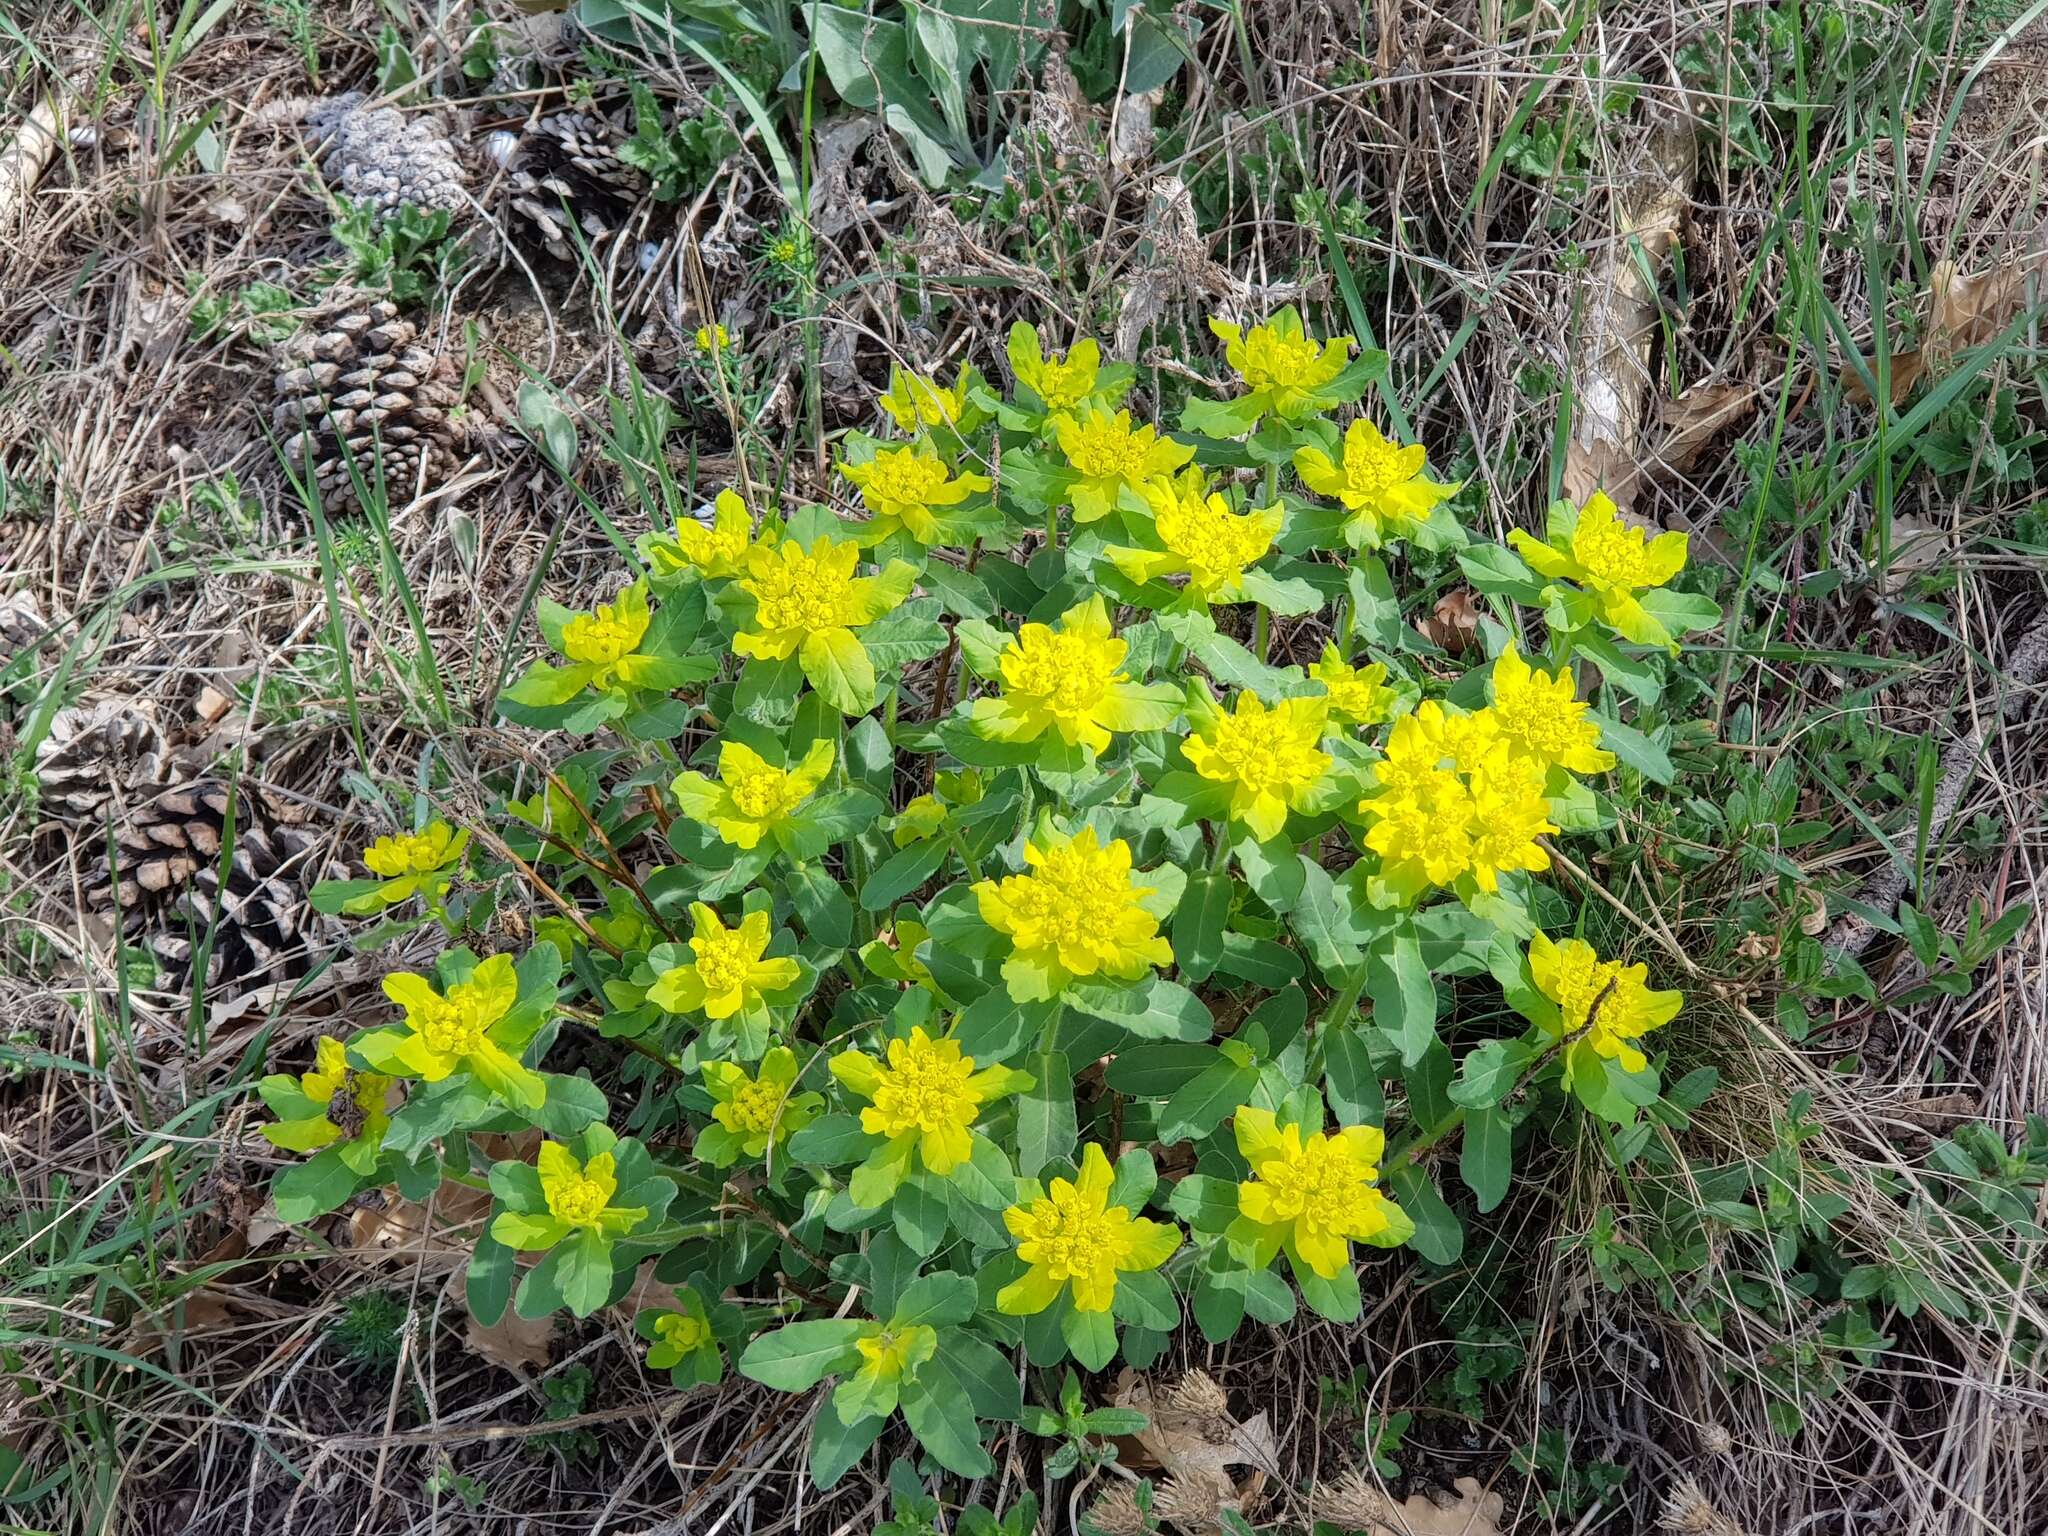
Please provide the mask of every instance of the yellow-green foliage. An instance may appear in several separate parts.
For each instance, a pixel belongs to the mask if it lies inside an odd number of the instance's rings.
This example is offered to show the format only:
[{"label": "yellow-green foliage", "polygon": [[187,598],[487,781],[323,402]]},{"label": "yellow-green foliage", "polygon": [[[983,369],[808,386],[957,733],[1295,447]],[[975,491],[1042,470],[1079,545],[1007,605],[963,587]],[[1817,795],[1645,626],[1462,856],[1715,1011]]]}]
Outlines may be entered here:
[{"label": "yellow-green foliage", "polygon": [[[1545,538],[1471,544],[1423,452],[1346,415],[1385,366],[1287,310],[1256,326],[1216,325],[1242,388],[1163,431],[1127,405],[1133,375],[1084,338],[1061,353],[1020,325],[1007,397],[970,367],[947,382],[898,370],[880,404],[895,436],[847,438],[838,465],[867,515],[752,509],[726,489],[708,520],[647,531],[632,584],[584,613],[540,606],[548,649],[499,701],[516,724],[596,737],[476,842],[439,821],[365,851],[374,878],[323,889],[328,908],[480,932],[492,891],[538,873],[558,904],[523,955],[444,952],[435,975],[388,978],[399,1015],[322,1045],[314,1072],[264,1080],[277,1145],[309,1156],[277,1180],[279,1212],[302,1221],[370,1185],[487,1179],[497,1202],[468,1274],[473,1311],[588,1314],[624,1295],[637,1265],[654,1260],[680,1304],[638,1319],[651,1364],[686,1385],[740,1372],[791,1392],[838,1379],[812,1445],[817,1480],[837,1479],[899,1411],[936,1461],[968,1477],[991,1470],[975,1421],[1019,1417],[1014,1348],[1035,1364],[1149,1362],[1187,1313],[1210,1340],[1309,1308],[1339,1322],[1361,1314],[1360,1245],[1456,1257],[1463,1228],[1421,1150],[1461,1135],[1458,1202],[1490,1210],[1509,1189],[1518,1126],[1539,1102],[1626,1124],[1660,1094],[1650,1032],[1680,1001],[1585,942],[1548,874],[1556,840],[1612,823],[1617,802],[1670,775],[1657,705],[1666,649],[1719,615],[1675,588],[1685,541],[1625,526],[1605,500],[1553,509]],[[1410,547],[1490,597],[1481,658],[1446,656],[1406,621]],[[1452,977],[1504,1001],[1460,1063],[1438,1030]],[[612,1099],[573,1066],[593,1033],[632,1045]],[[481,1161],[475,1132],[542,1131],[536,1162]],[[1275,661],[1274,619],[1314,623],[1307,667]],[[1404,1084],[1406,1109],[1387,1124],[1385,1081]],[[1153,1151],[1170,1144],[1179,1177],[1162,1181]]]}]

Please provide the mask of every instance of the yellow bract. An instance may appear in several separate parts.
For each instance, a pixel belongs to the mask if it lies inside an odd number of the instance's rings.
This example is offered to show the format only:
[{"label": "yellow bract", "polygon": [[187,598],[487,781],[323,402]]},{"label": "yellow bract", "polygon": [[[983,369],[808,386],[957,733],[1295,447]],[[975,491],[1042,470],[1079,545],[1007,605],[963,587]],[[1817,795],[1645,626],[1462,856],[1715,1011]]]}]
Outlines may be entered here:
[{"label": "yellow bract", "polygon": [[1023,851],[1028,873],[978,882],[972,887],[984,922],[1012,939],[1014,950],[1002,969],[1010,996],[1017,1001],[1044,1000],[1058,995],[1073,980],[1103,976],[1128,981],[1144,977],[1153,967],[1172,964],[1172,947],[1158,932],[1158,918],[1141,904],[1154,888],[1134,883],[1130,846],[1121,838],[1101,847],[1091,827],[1074,836],[1030,840]]},{"label": "yellow bract", "polygon": [[575,614],[568,619],[562,630],[562,652],[570,662],[589,667],[588,685],[603,691],[616,679],[631,685],[647,661],[636,654],[652,622],[644,582],[637,582],[622,591],[613,603],[598,605],[592,612]]},{"label": "yellow bract", "polygon": [[896,580],[854,576],[860,557],[859,545],[820,535],[808,550],[791,538],[773,546],[757,545],[748,552],[745,576],[737,585],[757,602],[751,626],[734,635],[733,648],[739,655],[779,660],[794,654],[807,638],[857,630],[897,606],[909,589],[909,568]]},{"label": "yellow bract", "polygon": [[1292,420],[1324,408],[1319,393],[1334,382],[1347,366],[1354,341],[1350,336],[1334,336],[1324,343],[1307,334],[1298,313],[1290,307],[1277,312],[1270,321],[1246,329],[1218,319],[1209,320],[1210,330],[1226,343],[1226,360],[1248,388],[1247,403],[1261,413],[1269,411]]},{"label": "yellow bract", "polygon": [[1592,597],[1598,616],[1626,638],[1640,644],[1676,646],[1667,628],[1646,610],[1635,594],[1667,584],[1683,569],[1687,554],[1687,534],[1668,530],[1650,539],[1644,529],[1621,522],[1614,504],[1604,492],[1595,492],[1578,514],[1568,533],[1544,543],[1519,528],[1510,532],[1508,541],[1532,569],[1547,578],[1572,580]]},{"label": "yellow bract", "polygon": [[731,336],[722,323],[698,327],[693,336],[694,343],[700,352],[713,353],[729,348],[733,343]]},{"label": "yellow bract", "polygon": [[387,1066],[393,1063],[428,1082],[440,1082],[458,1070],[466,1070],[495,1093],[515,1104],[537,1109],[545,1100],[545,1079],[522,1064],[516,1051],[508,1049],[496,1035],[518,997],[518,980],[511,957],[500,954],[479,962],[469,980],[450,986],[444,995],[421,975],[402,972],[387,975],[382,983],[386,996],[403,1009],[407,1035],[391,1046],[389,1063],[379,1058],[375,1065]]},{"label": "yellow bract", "polygon": [[[653,1326],[657,1339],[670,1347],[676,1358],[693,1353],[713,1339],[712,1329],[706,1319],[679,1312],[669,1312],[655,1319]],[[662,1369],[665,1362],[656,1362],[650,1354],[650,1364]]]},{"label": "yellow bract", "polygon": [[832,770],[837,750],[830,739],[813,742],[803,759],[792,768],[776,767],[746,745],[731,740],[720,742],[717,782],[696,771],[685,771],[670,786],[684,815],[715,830],[723,842],[745,849],[754,848],[817,790]]},{"label": "yellow bract", "polygon": [[1243,1105],[1234,1114],[1234,1131],[1239,1150],[1250,1166],[1253,1177],[1238,1184],[1239,1212],[1249,1227],[1256,1260],[1263,1267],[1280,1250],[1324,1280],[1334,1278],[1351,1264],[1350,1243],[1385,1236],[1407,1220],[1396,1205],[1375,1189],[1384,1142],[1383,1132],[1371,1126],[1352,1126],[1327,1135],[1295,1124],[1278,1125],[1274,1111]]},{"label": "yellow bract", "polygon": [[957,1041],[933,1038],[915,1026],[908,1038],[888,1041],[885,1063],[852,1049],[833,1057],[832,1074],[853,1092],[871,1101],[860,1117],[862,1129],[899,1145],[913,1142],[924,1165],[935,1174],[948,1174],[972,1156],[971,1128],[987,1103],[1031,1085],[1029,1076],[998,1065],[976,1070],[974,1058],[963,1054]]},{"label": "yellow bract", "polygon": [[1310,678],[1322,684],[1330,701],[1330,713],[1352,725],[1376,724],[1388,718],[1395,704],[1395,694],[1384,685],[1388,670],[1384,664],[1375,662],[1357,668],[1345,662],[1334,643],[1325,642],[1320,659],[1307,668]]},{"label": "yellow bract", "polygon": [[645,1209],[629,1210],[612,1208],[611,1202],[618,1189],[615,1159],[611,1152],[601,1152],[583,1163],[567,1147],[552,1141],[543,1143],[537,1153],[538,1178],[549,1215],[568,1227],[604,1231],[632,1225],[647,1214]]},{"label": "yellow bract", "polygon": [[771,937],[770,917],[765,910],[748,913],[737,927],[728,929],[711,906],[698,901],[690,907],[695,932],[688,944],[695,960],[666,970],[647,993],[648,999],[668,1012],[702,1012],[712,1020],[723,1020],[763,1001],[764,994],[783,991],[796,982],[802,972],[794,957],[763,958]]},{"label": "yellow bract", "polygon": [[1639,1073],[1648,1065],[1646,1056],[1632,1042],[1675,1017],[1682,1004],[1682,994],[1675,990],[1659,991],[1646,988],[1647,966],[1600,959],[1593,946],[1577,937],[1558,943],[1539,931],[1529,943],[1530,973],[1539,991],[1557,1005],[1559,1014],[1552,1036],[1568,1042],[1565,1054],[1565,1082],[1569,1086],[1577,1076],[1598,1072],[1600,1058],[1612,1059],[1626,1071]]},{"label": "yellow bract", "polygon": [[1081,338],[1065,355],[1045,352],[1035,328],[1021,323],[1011,331],[1008,354],[1018,382],[1034,394],[1048,413],[1072,412],[1097,392],[1099,384],[1100,346],[1093,338]]},{"label": "yellow bract", "polygon": [[1615,755],[1599,748],[1600,730],[1597,722],[1585,718],[1589,706],[1576,698],[1575,681],[1567,669],[1554,674],[1530,667],[1511,641],[1494,661],[1491,676],[1493,701],[1490,712],[1496,731],[1510,753],[1549,768],[1555,766],[1580,774],[1603,772],[1615,766]]},{"label": "yellow bract", "polygon": [[693,570],[705,578],[720,579],[735,577],[743,570],[753,530],[752,517],[739,494],[730,488],[720,491],[714,501],[713,518],[709,526],[693,517],[679,520],[667,537],[649,537],[644,550],[655,570],[664,575],[683,570]]},{"label": "yellow bract", "polygon": [[349,1065],[343,1040],[322,1035],[316,1042],[316,1065],[299,1079],[300,1091],[323,1112],[301,1119],[282,1120],[260,1127],[265,1139],[284,1150],[311,1152],[344,1141],[370,1149],[377,1149],[390,1122],[389,1093],[393,1079],[383,1074],[355,1072]]},{"label": "yellow bract", "polygon": [[919,374],[892,365],[889,389],[877,399],[880,405],[903,433],[914,434],[922,428],[958,425],[967,409],[969,382],[967,367],[963,364],[954,385],[950,387],[939,384],[934,376]]},{"label": "yellow bract", "polygon": [[459,858],[468,841],[468,833],[456,833],[444,822],[437,819],[418,832],[388,835],[377,839],[363,854],[363,862],[374,873],[390,879],[433,873],[446,867]]},{"label": "yellow bract", "polygon": [[862,501],[873,517],[875,534],[884,535],[900,528],[925,547],[942,541],[947,537],[937,509],[955,506],[992,488],[988,477],[970,473],[954,476],[948,464],[927,446],[910,445],[898,448],[881,448],[869,463],[840,462],[840,472],[858,488]]},{"label": "yellow bract", "polygon": [[997,663],[1003,690],[999,697],[976,699],[970,717],[978,734],[1001,741],[1032,741],[1055,729],[1064,741],[1101,753],[1110,745],[1113,733],[1165,729],[1179,712],[1181,693],[1170,684],[1135,684],[1121,668],[1129,647],[1113,635],[1104,599],[1097,595],[1063,613],[1057,627],[1027,623],[1000,653]]},{"label": "yellow bract", "polygon": [[1386,537],[1407,535],[1427,520],[1433,509],[1460,487],[1441,484],[1423,477],[1427,451],[1421,446],[1402,446],[1388,441],[1371,422],[1362,419],[1351,424],[1344,438],[1341,464],[1334,463],[1323,449],[1310,444],[1295,451],[1294,461],[1297,472],[1312,491],[1338,500],[1352,515],[1344,525],[1345,538],[1356,548],[1377,548]]},{"label": "yellow bract", "polygon": [[757,1074],[749,1075],[742,1066],[729,1062],[708,1062],[700,1069],[713,1102],[712,1117],[727,1135],[722,1145],[707,1147],[703,1136],[699,1138],[698,1155],[723,1167],[731,1162],[735,1153],[757,1158],[812,1122],[822,1102],[820,1094],[793,1092],[800,1069],[794,1053],[784,1046],[773,1047],[764,1055]]},{"label": "yellow bract", "polygon": [[1148,481],[1171,474],[1192,460],[1194,449],[1161,437],[1150,424],[1134,427],[1128,409],[1113,413],[1093,406],[1083,406],[1077,415],[1059,414],[1050,423],[1056,440],[1073,473],[1068,497],[1078,523],[1097,521],[1118,506],[1125,491],[1141,498]]},{"label": "yellow bract", "polygon": [[1076,1180],[1053,1179],[1047,1192],[1037,1193],[1036,1181],[1026,1181],[1031,1196],[1003,1211],[1004,1223],[1017,1241],[1017,1255],[1028,1266],[1026,1274],[997,1293],[997,1310],[1010,1315],[1034,1315],[1052,1304],[1070,1283],[1075,1311],[1097,1314],[1111,1310],[1119,1274],[1154,1270],[1177,1250],[1182,1236],[1175,1226],[1135,1216],[1127,1207],[1108,1203],[1115,1174],[1101,1147],[1091,1142],[1084,1148]]},{"label": "yellow bract", "polygon": [[1165,575],[1186,575],[1188,591],[1205,603],[1243,600],[1242,578],[1246,569],[1267,555],[1284,522],[1284,509],[1278,504],[1241,513],[1233,511],[1225,497],[1209,491],[1207,477],[1192,466],[1176,477],[1155,479],[1142,489],[1153,516],[1153,527],[1165,549],[1158,551],[1110,545],[1104,552],[1120,572],[1140,583]]},{"label": "yellow bract", "polygon": [[1238,692],[1233,713],[1221,714],[1183,743],[1183,753],[1198,775],[1231,788],[1229,817],[1244,822],[1260,842],[1280,835],[1290,811],[1308,806],[1322,786],[1334,760],[1319,748],[1331,702],[1327,697],[1288,699],[1270,708],[1249,689]]},{"label": "yellow bract", "polygon": [[1381,856],[1381,878],[1393,895],[1407,902],[1429,889],[1469,879],[1476,890],[1494,894],[1505,871],[1547,869],[1550,857],[1535,839],[1556,831],[1544,793],[1545,766],[1510,754],[1491,711],[1457,716],[1430,700],[1395,724],[1382,759],[1376,766],[1377,792],[1359,802],[1358,811],[1374,820],[1364,839],[1368,848]]}]

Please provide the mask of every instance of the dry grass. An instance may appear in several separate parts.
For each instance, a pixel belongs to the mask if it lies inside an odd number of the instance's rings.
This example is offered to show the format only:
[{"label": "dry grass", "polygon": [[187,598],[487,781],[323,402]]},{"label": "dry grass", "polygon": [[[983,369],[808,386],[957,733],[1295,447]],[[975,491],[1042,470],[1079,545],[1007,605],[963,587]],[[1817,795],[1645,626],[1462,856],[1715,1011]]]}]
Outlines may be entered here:
[{"label": "dry grass", "polygon": [[[884,134],[820,125],[816,312],[756,254],[785,213],[757,144],[681,205],[646,205],[588,273],[522,258],[475,269],[432,314],[435,338],[479,365],[476,450],[455,480],[391,505],[388,565],[367,535],[346,535],[331,602],[318,545],[259,428],[270,364],[243,338],[191,339],[194,304],[257,279],[299,285],[330,252],[316,175],[265,107],[309,89],[275,6],[238,5],[171,74],[173,118],[148,103],[148,44],[55,6],[31,18],[0,118],[8,133],[62,76],[71,137],[50,174],[0,225],[0,634],[11,783],[1,809],[0,1158],[11,1208],[0,1234],[0,1436],[47,1491],[3,1518],[75,1531],[860,1531],[886,1513],[879,1476],[819,1496],[801,1476],[811,1401],[740,1385],[681,1397],[645,1374],[627,1328],[591,1324],[511,1370],[468,1340],[446,1236],[370,1208],[318,1233],[280,1234],[261,1212],[271,1153],[253,1134],[249,1074],[364,1006],[395,954],[355,957],[309,926],[284,978],[236,978],[194,1002],[182,978],[143,975],[84,895],[104,861],[104,826],[63,824],[32,794],[33,750],[59,703],[128,698],[196,765],[234,764],[243,790],[314,836],[309,868],[384,830],[391,798],[436,773],[466,820],[529,749],[487,723],[530,581],[582,603],[619,576],[602,524],[508,430],[522,364],[583,408],[586,445],[633,368],[673,384],[693,451],[672,467],[689,492],[744,477],[789,499],[834,497],[814,433],[865,422],[891,359],[1001,371],[1001,336],[1015,317],[1111,334],[1144,320],[1143,403],[1218,371],[1205,314],[1305,292],[1341,322],[1356,294],[1419,435],[1482,488],[1471,504],[1491,532],[1536,521],[1558,474],[1553,424],[1585,388],[1580,330],[1658,131],[1690,134],[1697,167],[1680,225],[1685,275],[1661,277],[1649,398],[1740,386],[1756,405],[1639,487],[1637,513],[1696,533],[1746,620],[1691,702],[1720,728],[1719,794],[1743,772],[1792,786],[1793,820],[1830,826],[1790,879],[1743,856],[1764,815],[1710,844],[1673,812],[1633,828],[1638,855],[1566,879],[1616,937],[1694,994],[1676,1066],[1715,1065],[1722,1087],[1683,1133],[1679,1173],[1620,1173],[1590,1130],[1537,1161],[1455,1270],[1375,1259],[1365,1322],[1250,1331],[1220,1351],[1182,1335],[1160,1368],[1202,1365],[1281,1431],[1261,1523],[1302,1519],[1304,1492],[1358,1466],[1360,1416],[1415,1415],[1400,1461],[1410,1489],[1476,1476],[1507,1496],[1507,1531],[1647,1529],[1681,1477],[1747,1532],[2012,1533],[2048,1529],[2039,1185],[2031,1230],[1982,1241],[1953,1215],[1959,1180],[1926,1160],[1931,1143],[1974,1120],[2010,1146],[2048,1101],[2048,933],[2038,921],[1959,994],[1893,1006],[1925,973],[1894,939],[1867,956],[1883,1002],[1823,1000],[1793,967],[1805,888],[1853,889],[1913,842],[1911,742],[1982,735],[1921,898],[1944,926],[2048,895],[2039,689],[2009,693],[2010,656],[2044,613],[2039,547],[2013,535],[2034,477],[1997,478],[1984,436],[1959,472],[1857,470],[1872,430],[1837,378],[1850,352],[1907,330],[1935,262],[1973,273],[2036,250],[2047,73],[2027,45],[1974,70],[2000,24],[1961,9],[1910,111],[1890,97],[1910,58],[1875,7],[1845,8],[1897,53],[1807,88],[1811,138],[1681,62],[1755,8],[1626,5],[1601,13],[1452,3],[1438,9],[1248,4],[1244,35],[1212,9],[1169,129],[1145,144],[1127,116],[1077,104],[1056,77],[1005,108],[1041,134],[1016,140],[1011,197],[936,198]],[[1815,1348],[1843,1311],[1806,1306],[1764,1236],[1694,1223],[1703,1255],[1668,1248],[1706,1170],[1824,1228],[1845,1264],[1899,1252],[1979,1303],[1977,1321],[1886,1315],[1893,1347],[1819,1392]],[[1614,1501],[1545,1509],[1509,1455],[1548,1432],[1631,1473]],[[397,1370],[350,1365],[335,1325],[368,1291],[404,1302]],[[1503,141],[1527,121],[1555,123],[1584,148],[1578,185],[1500,169]],[[1098,1491],[1045,1483],[1034,1443],[1015,1438],[983,1503],[1035,1489],[1057,1530]],[[315,16],[332,90],[369,76],[370,6]],[[1896,584],[1885,551],[1899,527],[1932,529],[1946,586],[1940,609]],[[2034,433],[2044,424],[2031,331],[1983,365]],[[737,391],[689,363],[689,334],[715,317],[747,342]],[[584,485],[628,538],[649,515],[595,459]],[[226,173],[168,154],[180,126],[214,112]],[[1596,1237],[1608,1218],[1646,1257],[1619,1295]],[[535,110],[536,92],[466,102],[477,135]],[[435,70],[463,50],[459,7],[413,48]],[[708,73],[680,60],[647,72],[662,94],[699,100]],[[1773,1002],[1789,980],[1817,1015],[1797,1042]],[[1345,270],[1293,195],[1327,195]],[[1769,1422],[1799,1360],[1802,1437]],[[246,517],[199,494],[226,473],[253,493]],[[418,663],[404,593],[416,597],[441,688]],[[1636,106],[1603,116],[1600,81],[1640,81]],[[1765,461],[1783,505],[1762,525],[1752,510]],[[1744,121],[1776,159],[1745,159]]]}]

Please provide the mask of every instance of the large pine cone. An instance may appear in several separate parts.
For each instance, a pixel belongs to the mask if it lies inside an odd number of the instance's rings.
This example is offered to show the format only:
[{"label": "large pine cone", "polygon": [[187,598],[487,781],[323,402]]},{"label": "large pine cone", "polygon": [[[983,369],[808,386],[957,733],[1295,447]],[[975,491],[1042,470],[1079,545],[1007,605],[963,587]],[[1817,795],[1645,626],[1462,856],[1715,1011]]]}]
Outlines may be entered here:
[{"label": "large pine cone", "polygon": [[417,342],[418,330],[387,300],[376,300],[351,309],[286,343],[279,351],[272,419],[294,471],[311,474],[326,510],[348,509],[360,504],[349,463],[366,484],[374,485],[380,452],[385,485],[393,502],[408,500],[416,488],[430,488],[456,467],[458,431],[449,414],[460,401],[460,374],[452,358],[435,355]]},{"label": "large pine cone", "polygon": [[461,158],[440,119],[434,114],[408,116],[391,107],[364,108],[362,92],[348,92],[320,106],[306,120],[320,150],[322,172],[338,195],[369,207],[380,222],[408,203],[424,209],[445,209],[457,217],[467,208],[466,175]]},{"label": "large pine cone", "polygon": [[[110,914],[118,907],[125,936],[152,951],[167,982],[213,985],[287,979],[307,972],[316,954],[336,941],[333,922],[313,912],[307,898],[312,883],[330,872],[319,857],[317,835],[278,820],[277,809],[246,788],[235,797],[233,846],[224,861],[231,799],[228,784],[210,777],[165,787],[138,801],[115,829],[111,877],[102,847],[89,866],[86,899],[90,909]],[[195,975],[197,959],[211,938],[204,976]]]},{"label": "large pine cone", "polygon": [[159,773],[165,740],[154,718],[134,700],[108,695],[58,709],[34,757],[43,813],[90,831],[103,826],[108,809],[128,785]]},{"label": "large pine cone", "polygon": [[545,116],[517,138],[502,135],[495,151],[508,172],[507,210],[515,233],[525,233],[559,261],[580,260],[571,224],[593,249],[622,229],[649,189],[644,174],[618,157],[618,147],[631,137],[619,120],[591,112],[572,110]]}]

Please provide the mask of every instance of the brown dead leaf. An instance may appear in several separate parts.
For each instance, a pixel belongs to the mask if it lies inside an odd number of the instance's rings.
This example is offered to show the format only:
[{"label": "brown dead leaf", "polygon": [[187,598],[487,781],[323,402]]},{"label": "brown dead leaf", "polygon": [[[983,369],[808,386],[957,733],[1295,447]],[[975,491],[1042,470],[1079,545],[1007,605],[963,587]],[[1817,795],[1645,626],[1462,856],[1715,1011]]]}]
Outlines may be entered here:
[{"label": "brown dead leaf", "polygon": [[1409,1497],[1371,1536],[1502,1536],[1500,1523],[1505,1511],[1504,1497],[1486,1490],[1476,1478],[1466,1477],[1455,1480],[1456,1497],[1440,1504],[1420,1494]]},{"label": "brown dead leaf", "polygon": [[1472,588],[1457,588],[1438,599],[1429,618],[1416,621],[1415,627],[1423,636],[1453,655],[1461,655],[1475,643],[1481,610],[1477,593]]},{"label": "brown dead leaf", "polygon": [[1748,414],[1759,392],[1754,384],[1696,384],[1683,391],[1676,400],[1668,401],[1662,408],[1663,437],[1654,453],[1660,467],[1673,473],[1689,469],[1716,436]]},{"label": "brown dead leaf", "polygon": [[1889,562],[1880,574],[1881,591],[1888,597],[1898,597],[1910,588],[1916,576],[1943,564],[1951,555],[1949,529],[1942,524],[1910,515],[1901,515],[1892,519]]},{"label": "brown dead leaf", "polygon": [[430,1203],[406,1201],[387,1190],[381,1204],[360,1206],[348,1217],[351,1246],[360,1252],[413,1258],[423,1253],[469,1253],[493,1203],[490,1192],[445,1180]]},{"label": "brown dead leaf", "polygon": [[[463,1342],[470,1351],[483,1360],[517,1374],[544,1369],[550,1362],[555,1329],[553,1316],[532,1320],[521,1317],[509,1304],[496,1324],[484,1325],[473,1316],[467,1316]],[[445,1290],[451,1305],[466,1308],[466,1289],[462,1270],[450,1274]]]},{"label": "brown dead leaf", "polygon": [[[1936,263],[1924,304],[1925,319],[1919,347],[1892,355],[1890,362],[1890,392],[1893,405],[1900,403],[1924,374],[1943,365],[1957,350],[1986,343],[2019,313],[2035,258],[2015,257],[1981,273],[1962,276],[1952,260]],[[1857,367],[1845,364],[1840,373],[1843,390],[1854,403],[1869,404],[1869,392]],[[1867,357],[1863,363],[1875,378],[1876,359]]]}]

